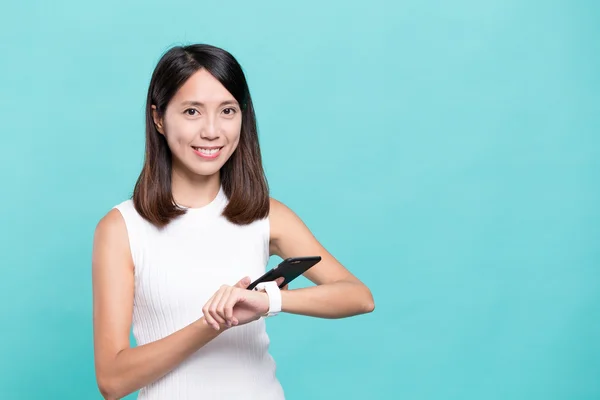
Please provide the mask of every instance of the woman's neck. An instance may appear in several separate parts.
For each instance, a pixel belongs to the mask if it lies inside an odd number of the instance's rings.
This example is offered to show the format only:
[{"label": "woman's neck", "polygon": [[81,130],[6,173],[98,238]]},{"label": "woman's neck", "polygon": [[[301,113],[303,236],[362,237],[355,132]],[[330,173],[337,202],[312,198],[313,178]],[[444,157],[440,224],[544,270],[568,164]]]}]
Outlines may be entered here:
[{"label": "woman's neck", "polygon": [[174,169],[172,173],[172,181],[171,179],[173,197],[176,204],[189,208],[198,208],[203,207],[210,203],[216,198],[220,188],[220,176],[219,172],[209,176],[202,176],[182,173]]}]

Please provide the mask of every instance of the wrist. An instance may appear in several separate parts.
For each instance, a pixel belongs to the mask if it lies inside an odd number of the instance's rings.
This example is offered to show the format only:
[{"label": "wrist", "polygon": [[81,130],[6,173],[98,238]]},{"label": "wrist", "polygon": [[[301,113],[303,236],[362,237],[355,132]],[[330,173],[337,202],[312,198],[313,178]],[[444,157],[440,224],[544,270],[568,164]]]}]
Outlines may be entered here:
[{"label": "wrist", "polygon": [[269,282],[264,282],[259,284],[255,289],[256,290],[263,294],[266,298],[267,310],[261,310],[263,317],[269,317],[277,315],[281,310],[282,300],[281,295],[281,291],[278,285],[274,280]]},{"label": "wrist", "polygon": [[203,335],[211,336],[211,339],[218,336],[227,328],[226,325],[220,324],[220,328],[218,331],[208,324],[204,316],[192,323],[197,332]]},{"label": "wrist", "polygon": [[263,316],[267,314],[269,310],[270,304],[269,296],[268,295],[265,291],[261,290],[262,291],[258,291],[258,292],[262,298],[261,305],[261,307],[259,311],[260,312],[260,316]]},{"label": "wrist", "polygon": [[290,290],[286,289],[287,290],[281,290],[281,312],[287,312],[288,308],[285,306],[287,306]]}]

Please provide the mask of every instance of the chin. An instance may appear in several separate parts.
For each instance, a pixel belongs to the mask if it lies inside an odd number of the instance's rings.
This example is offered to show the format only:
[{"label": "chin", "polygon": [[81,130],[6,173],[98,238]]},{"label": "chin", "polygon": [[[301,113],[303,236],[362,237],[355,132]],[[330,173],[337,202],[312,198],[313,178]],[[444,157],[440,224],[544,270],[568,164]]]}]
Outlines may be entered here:
[{"label": "chin", "polygon": [[191,172],[196,175],[201,176],[208,177],[216,174],[220,172],[220,168],[221,167],[217,168],[211,167],[213,168],[197,168],[191,169]]}]

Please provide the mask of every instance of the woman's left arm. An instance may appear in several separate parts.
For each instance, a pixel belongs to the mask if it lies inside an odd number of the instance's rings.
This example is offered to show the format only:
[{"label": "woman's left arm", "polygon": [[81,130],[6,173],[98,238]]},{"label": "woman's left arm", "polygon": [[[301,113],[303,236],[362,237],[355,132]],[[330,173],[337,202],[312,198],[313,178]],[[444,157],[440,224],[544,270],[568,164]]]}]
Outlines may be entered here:
[{"label": "woman's left arm", "polygon": [[282,291],[282,312],[325,318],[340,318],[372,312],[374,308],[374,301],[370,290],[329,253],[319,242],[299,217],[289,208],[275,199],[271,199],[270,214],[270,252],[284,259],[292,257],[320,255],[322,260],[303,274],[318,286]]}]

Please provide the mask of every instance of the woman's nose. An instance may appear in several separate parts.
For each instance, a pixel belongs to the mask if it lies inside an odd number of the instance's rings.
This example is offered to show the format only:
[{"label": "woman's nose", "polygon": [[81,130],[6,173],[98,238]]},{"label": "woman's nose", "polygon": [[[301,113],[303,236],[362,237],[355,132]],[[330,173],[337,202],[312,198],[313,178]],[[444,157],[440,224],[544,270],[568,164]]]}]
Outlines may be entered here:
[{"label": "woman's nose", "polygon": [[209,118],[206,123],[203,127],[201,131],[201,136],[204,138],[211,140],[215,139],[219,137],[219,130],[217,122],[214,118]]}]

